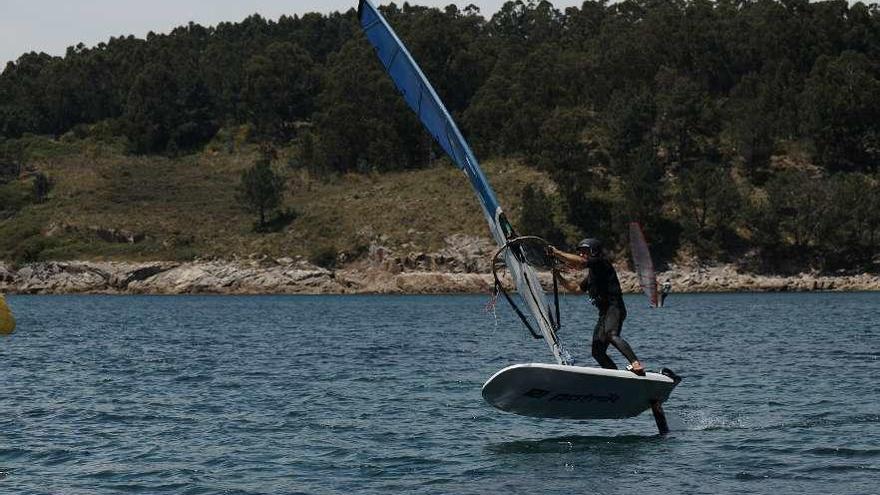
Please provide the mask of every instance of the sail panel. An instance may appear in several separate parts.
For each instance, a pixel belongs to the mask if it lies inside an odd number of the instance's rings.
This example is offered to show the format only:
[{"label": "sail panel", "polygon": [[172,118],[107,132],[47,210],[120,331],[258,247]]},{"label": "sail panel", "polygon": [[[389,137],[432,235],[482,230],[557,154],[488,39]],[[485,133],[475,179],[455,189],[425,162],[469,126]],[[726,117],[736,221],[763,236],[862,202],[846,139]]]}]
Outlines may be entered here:
[{"label": "sail panel", "polygon": [[647,243],[640,224],[636,222],[630,222],[629,227],[630,246],[635,269],[642,289],[648,298],[652,307],[658,307],[659,300],[658,295],[658,285],[654,266]]},{"label": "sail panel", "polygon": [[[362,0],[359,5],[359,19],[366,36],[374,47],[380,60],[410,108],[415,112],[425,127],[458,167],[466,173],[478,195],[488,220],[494,217],[499,204],[494,192],[488,184],[469,146],[462,136],[457,126],[431,85],[406,48],[377,9],[369,0]],[[503,237],[499,239],[496,235],[496,241],[503,242]]]}]

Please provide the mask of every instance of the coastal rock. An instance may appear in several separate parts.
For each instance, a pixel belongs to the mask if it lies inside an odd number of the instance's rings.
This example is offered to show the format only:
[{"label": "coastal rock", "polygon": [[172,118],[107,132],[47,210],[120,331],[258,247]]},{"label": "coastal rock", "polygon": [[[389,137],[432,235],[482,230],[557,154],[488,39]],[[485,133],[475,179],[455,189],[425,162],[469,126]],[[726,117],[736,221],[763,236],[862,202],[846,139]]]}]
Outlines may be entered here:
[{"label": "coastal rock", "polygon": [[109,282],[111,286],[119,290],[127,290],[132,283],[142,282],[158,274],[178,266],[176,263],[160,263],[137,265],[128,268],[122,264],[113,265]]},{"label": "coastal rock", "polygon": [[210,268],[211,263],[200,265],[189,263],[156,274],[141,280],[135,280],[128,284],[128,289],[135,293],[153,293],[172,294],[195,293],[215,293],[222,292],[228,285],[223,282],[220,277],[215,276]]},{"label": "coastal rock", "polygon": [[[384,247],[374,246],[366,259],[332,271],[313,265],[302,259],[275,259],[260,257],[230,260],[199,260],[185,263],[169,262],[43,262],[27,264],[18,269],[11,265],[0,263],[0,289],[4,292],[43,294],[100,293],[187,294],[191,293],[236,294],[412,293],[417,294],[461,293],[491,293],[494,281],[487,263],[493,249],[479,239],[472,244],[471,257],[455,257],[452,252],[418,253],[411,257],[411,268]],[[670,270],[659,274],[658,281],[671,283],[673,292],[792,291],[832,290],[837,291],[880,290],[880,276],[868,274],[848,276],[824,276],[808,273],[787,277],[739,273],[734,266],[700,267],[672,266]],[[622,290],[629,293],[641,291],[637,275],[617,265]],[[552,288],[552,279],[549,273],[543,272],[538,275],[546,291]],[[448,250],[456,242],[463,246],[475,240],[463,238],[449,242]],[[503,285],[512,290],[512,283],[504,274]],[[570,273],[567,278],[575,280],[581,273]]]},{"label": "coastal rock", "polygon": [[342,269],[335,271],[335,279],[341,286],[345,287],[344,293],[369,293],[378,294],[399,293],[400,291],[395,281],[395,278],[399,272],[394,273],[378,268],[371,268],[356,267]]},{"label": "coastal rock", "polygon": [[129,288],[132,292],[177,294],[196,293],[237,294],[274,293],[284,294],[341,292],[343,287],[335,281],[333,272],[316,266],[305,267],[295,264],[262,266],[254,263],[212,261],[199,263],[188,263],[172,268],[140,281],[130,283]]},{"label": "coastal rock", "polygon": [[456,234],[443,239],[446,245],[436,252],[429,253],[423,252],[410,252],[405,255],[399,255],[387,247],[374,243],[370,245],[367,258],[370,267],[382,269],[392,273],[413,272],[479,273],[488,273],[491,269],[491,257],[494,252],[494,245],[487,238],[460,234]]},{"label": "coastal rock", "polygon": [[485,237],[471,236],[460,234],[455,234],[444,239],[446,246],[433,255],[437,261],[436,265],[454,273],[487,273],[491,271],[491,259],[496,249],[495,244]]},{"label": "coastal rock", "polygon": [[304,293],[310,293],[314,294],[331,292],[336,293],[343,292],[343,286],[335,280],[334,273],[328,270],[318,267],[314,267],[310,269],[303,269],[292,267],[278,267],[268,270],[257,270],[244,274],[240,279],[238,286],[240,290],[249,293],[267,292],[291,294]]},{"label": "coastal rock", "polygon": [[15,284],[17,280],[17,275],[15,270],[11,267],[5,263],[0,262],[0,288],[4,289],[9,286]]},{"label": "coastal rock", "polygon": [[16,292],[35,294],[58,294],[108,291],[110,275],[98,265],[81,262],[47,262],[27,265],[17,272],[18,285],[16,288]]}]

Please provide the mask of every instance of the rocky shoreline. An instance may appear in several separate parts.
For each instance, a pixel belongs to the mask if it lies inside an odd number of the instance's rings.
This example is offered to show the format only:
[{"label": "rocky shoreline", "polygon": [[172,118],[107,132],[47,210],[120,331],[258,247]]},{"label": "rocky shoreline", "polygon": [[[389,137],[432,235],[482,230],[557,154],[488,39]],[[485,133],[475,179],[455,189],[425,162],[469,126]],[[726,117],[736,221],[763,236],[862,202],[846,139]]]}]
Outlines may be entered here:
[{"label": "rocky shoreline", "polygon": [[[318,267],[301,259],[266,259],[200,260],[189,262],[120,262],[60,261],[32,263],[17,267],[0,262],[0,292],[18,294],[436,294],[491,293],[493,284],[489,263],[494,248],[486,239],[452,236],[445,248],[433,253],[411,253],[400,255],[375,243],[364,258],[333,270]],[[670,282],[674,292],[735,292],[880,291],[880,276],[867,274],[847,276],[822,276],[806,273],[793,276],[771,276],[739,273],[734,265],[708,266],[671,266],[670,270],[659,275],[660,280]],[[631,293],[639,292],[637,276],[618,263],[618,270],[624,291]],[[549,274],[544,281],[550,283]]]}]

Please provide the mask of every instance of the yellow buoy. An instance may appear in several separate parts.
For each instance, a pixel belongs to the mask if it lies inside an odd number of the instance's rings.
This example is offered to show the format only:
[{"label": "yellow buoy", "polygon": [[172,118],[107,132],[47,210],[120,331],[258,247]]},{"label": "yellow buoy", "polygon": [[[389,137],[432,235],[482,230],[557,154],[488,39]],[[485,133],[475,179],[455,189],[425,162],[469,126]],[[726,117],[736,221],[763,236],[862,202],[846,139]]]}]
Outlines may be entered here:
[{"label": "yellow buoy", "polygon": [[5,299],[1,293],[0,296],[0,335],[8,335],[14,332],[16,324],[11,311],[7,305]]}]

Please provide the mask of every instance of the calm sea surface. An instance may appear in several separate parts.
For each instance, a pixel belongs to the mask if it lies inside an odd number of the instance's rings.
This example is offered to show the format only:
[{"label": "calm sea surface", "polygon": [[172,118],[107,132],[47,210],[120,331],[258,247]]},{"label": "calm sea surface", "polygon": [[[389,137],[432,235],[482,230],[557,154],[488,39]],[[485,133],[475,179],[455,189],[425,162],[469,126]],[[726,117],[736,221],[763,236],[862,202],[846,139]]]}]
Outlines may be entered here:
[{"label": "calm sea surface", "polygon": [[[673,433],[660,438],[649,412],[633,419],[583,422],[523,418],[494,410],[481,399],[480,386],[492,373],[510,364],[551,359],[545,344],[530,337],[500,300],[497,319],[484,310],[485,296],[396,297],[384,296],[249,297],[15,296],[7,298],[19,321],[18,332],[0,342],[0,493],[68,494],[509,493],[663,494],[668,493],[819,493],[878,494],[880,482],[880,294],[671,295],[664,310],[647,310],[644,297],[628,296],[629,315],[623,333],[650,369],[669,366],[685,378],[665,405]],[[587,346],[596,312],[582,299],[563,300],[563,337],[581,363],[589,362]]]}]

